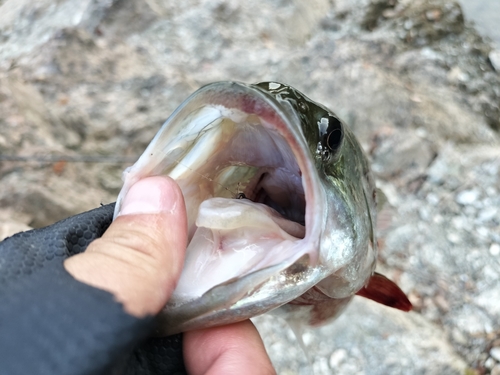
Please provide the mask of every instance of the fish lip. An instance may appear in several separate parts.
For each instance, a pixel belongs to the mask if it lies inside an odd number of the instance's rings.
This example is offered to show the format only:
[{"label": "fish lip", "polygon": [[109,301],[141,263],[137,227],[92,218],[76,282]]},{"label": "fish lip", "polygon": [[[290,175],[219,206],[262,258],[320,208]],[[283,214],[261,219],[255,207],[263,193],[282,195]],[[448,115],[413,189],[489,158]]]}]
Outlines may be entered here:
[{"label": "fish lip", "polygon": [[[163,133],[175,121],[186,114],[190,106],[203,105],[220,106],[228,110],[234,109],[259,116],[264,126],[276,131],[285,139],[293,153],[302,174],[302,183],[306,200],[305,221],[306,225],[304,238],[298,241],[308,250],[303,253],[308,254],[307,262],[308,266],[300,275],[300,280],[292,285],[283,283],[279,275],[269,276],[258,284],[259,289],[243,296],[234,304],[216,309],[205,308],[202,303],[193,301],[177,306],[167,305],[161,313],[162,318],[166,323],[157,332],[162,335],[174,333],[206,326],[224,324],[246,319],[265,312],[288,302],[303,293],[325,276],[325,271],[320,264],[320,247],[325,211],[322,206],[326,204],[326,199],[314,161],[303,133],[300,120],[287,101],[280,101],[270,94],[259,88],[238,82],[218,82],[204,86],[185,100],[172,114],[136,163],[124,172],[124,185],[119,195],[115,209],[115,219],[120,211],[123,198],[131,186],[140,179],[158,174],[158,169],[161,164],[161,155],[153,155],[153,163],[150,159],[146,164],[147,156],[151,156],[159,143],[168,141]],[[200,315],[187,318],[184,314],[189,311],[197,311]],[[280,286],[281,291],[269,298],[269,295],[276,286]],[[245,282],[245,276],[239,282]],[[257,277],[251,274],[246,277]]]}]

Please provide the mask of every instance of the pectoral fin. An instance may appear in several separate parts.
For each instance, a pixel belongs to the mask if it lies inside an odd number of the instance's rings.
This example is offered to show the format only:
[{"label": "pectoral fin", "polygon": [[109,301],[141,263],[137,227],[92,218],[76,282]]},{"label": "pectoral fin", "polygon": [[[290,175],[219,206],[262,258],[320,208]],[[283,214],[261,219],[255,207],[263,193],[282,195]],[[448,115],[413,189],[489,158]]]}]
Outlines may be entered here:
[{"label": "pectoral fin", "polygon": [[404,311],[410,311],[413,306],[403,291],[391,280],[379,273],[374,273],[370,278],[366,286],[359,290],[356,294],[387,306],[395,308]]}]

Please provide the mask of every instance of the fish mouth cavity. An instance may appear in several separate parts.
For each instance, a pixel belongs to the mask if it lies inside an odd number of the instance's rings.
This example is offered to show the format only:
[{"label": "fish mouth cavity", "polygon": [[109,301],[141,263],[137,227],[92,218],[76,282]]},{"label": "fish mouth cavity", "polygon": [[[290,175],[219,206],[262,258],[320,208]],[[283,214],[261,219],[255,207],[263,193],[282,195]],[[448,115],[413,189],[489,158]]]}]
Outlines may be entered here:
[{"label": "fish mouth cavity", "polygon": [[274,274],[284,270],[306,255],[314,262],[318,257],[318,215],[313,214],[322,203],[318,192],[319,180],[296,116],[271,96],[248,86],[225,83],[225,87],[211,85],[210,89],[200,90],[185,101],[170,117],[135,165],[124,173],[124,187],[118,199],[116,213],[120,210],[121,199],[132,184],[139,179],[154,175],[170,175],[179,185],[185,198],[188,220],[189,241],[183,272],[169,304],[173,306],[180,305],[210,293],[212,289],[257,274],[261,275],[232,296],[228,295],[229,303],[236,302],[244,293],[249,293],[272,275],[261,270],[272,269]]},{"label": "fish mouth cavity", "polygon": [[[182,156],[174,162],[178,165],[168,174],[181,185],[187,204],[189,213],[194,211],[207,200],[217,197],[215,204],[218,208],[227,207],[237,208],[250,202],[255,203],[259,210],[270,216],[279,227],[287,233],[296,238],[303,238],[305,234],[305,212],[306,202],[301,177],[301,171],[289,146],[279,133],[262,125],[258,116],[240,114],[234,116],[235,108],[229,112],[226,108],[206,107],[201,111],[220,112],[220,117],[206,125],[191,147],[191,151],[184,152]],[[191,223],[195,215],[189,215],[190,238],[198,226]],[[232,221],[240,222],[240,219],[232,218]],[[199,186],[194,190],[192,186]],[[233,199],[240,199],[239,203]]]}]

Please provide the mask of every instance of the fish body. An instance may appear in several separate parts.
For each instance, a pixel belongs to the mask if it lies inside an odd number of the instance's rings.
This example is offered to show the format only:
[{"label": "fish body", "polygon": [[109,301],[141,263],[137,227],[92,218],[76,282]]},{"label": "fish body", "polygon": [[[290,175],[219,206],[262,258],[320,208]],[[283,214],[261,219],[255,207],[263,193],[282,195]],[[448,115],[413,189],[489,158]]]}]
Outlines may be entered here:
[{"label": "fish body", "polygon": [[123,198],[132,184],[143,178],[155,175],[168,175],[176,180],[184,194],[188,217],[189,243],[182,275],[171,299],[162,311],[158,334],[163,335],[199,328],[232,323],[279,308],[311,325],[320,324],[338,315],[356,293],[408,311],[412,306],[396,285],[374,271],[376,260],[376,189],[367,158],[351,130],[329,109],[311,100],[294,88],[277,82],[267,82],[251,85],[235,82],[218,82],[203,87],[190,96],[168,119],[136,163],[124,172],[124,185],[118,197],[115,214],[119,212]]}]

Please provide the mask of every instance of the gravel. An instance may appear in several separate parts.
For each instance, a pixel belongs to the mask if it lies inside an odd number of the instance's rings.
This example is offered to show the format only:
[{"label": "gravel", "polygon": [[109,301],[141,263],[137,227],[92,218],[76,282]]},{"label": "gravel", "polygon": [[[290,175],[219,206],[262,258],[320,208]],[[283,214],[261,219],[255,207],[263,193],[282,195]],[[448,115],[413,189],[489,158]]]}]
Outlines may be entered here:
[{"label": "gravel", "polygon": [[[144,149],[168,115],[192,92],[205,83],[220,80],[262,81],[275,80],[289,83],[336,112],[352,127],[371,158],[378,183],[389,200],[379,216],[379,270],[398,283],[416,307],[407,315],[356,297],[345,313],[336,321],[320,329],[306,331],[301,335],[310,361],[285,323],[269,315],[255,319],[279,374],[336,374],[500,374],[500,175],[500,81],[495,50],[465,20],[457,3],[441,0],[347,0],[303,2],[259,1],[248,4],[234,0],[140,1],[51,1],[3,0],[0,5],[0,155],[25,155],[29,161],[0,161],[0,232],[43,226],[70,215],[113,201],[120,186],[120,172]],[[104,157],[102,163],[36,161],[46,155]],[[109,162],[109,157],[122,157],[124,162]]]}]

